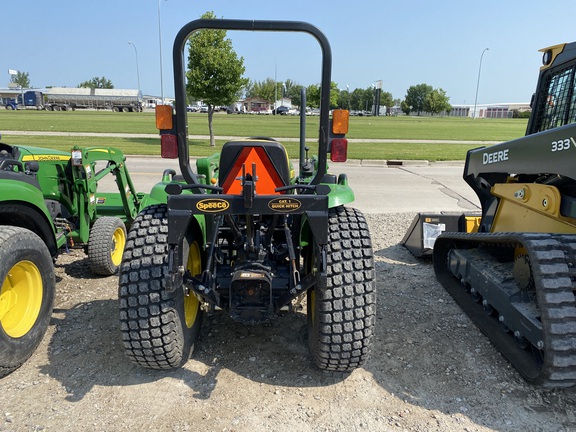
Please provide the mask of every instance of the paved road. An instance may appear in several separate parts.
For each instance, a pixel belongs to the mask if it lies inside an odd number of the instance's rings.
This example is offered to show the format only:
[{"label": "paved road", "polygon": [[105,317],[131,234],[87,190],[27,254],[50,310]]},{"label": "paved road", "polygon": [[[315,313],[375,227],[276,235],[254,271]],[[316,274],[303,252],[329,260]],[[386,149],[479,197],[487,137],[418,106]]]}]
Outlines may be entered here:
[{"label": "paved road", "polygon": [[[434,163],[409,161],[399,166],[392,167],[384,165],[383,161],[350,161],[343,164],[331,164],[331,172],[335,174],[346,173],[357,198],[353,205],[365,213],[438,212],[443,211],[458,212],[479,210],[479,200],[462,178],[463,162]],[[149,157],[127,157],[127,163],[135,184],[139,191],[146,192],[161,178],[161,174],[165,168],[172,168],[179,172],[177,160],[172,160]],[[34,131],[2,131],[6,135],[36,135],[146,137],[157,138],[157,134],[130,134],[55,132]],[[368,141],[433,143],[441,141],[427,140],[404,140],[372,139]],[[104,180],[100,186],[100,191],[116,190],[115,184]],[[489,141],[451,141],[455,143],[460,143],[489,145],[496,143]],[[192,136],[196,138],[208,139],[206,136]],[[235,138],[218,136],[218,139]],[[367,141],[349,139],[349,141]],[[286,141],[291,139],[281,138]]]},{"label": "paved road", "polygon": [[[394,167],[386,166],[377,161],[350,161],[343,164],[330,164],[330,171],[335,174],[347,173],[349,182],[355,193],[356,199],[353,205],[365,213],[374,213],[437,212],[443,211],[458,212],[474,211],[479,209],[479,202],[473,190],[462,180],[463,162],[440,163],[413,162]],[[137,189],[146,193],[159,180],[164,169],[172,168],[179,172],[177,160],[164,159],[151,157],[129,157],[127,159],[127,164]],[[108,185],[102,184],[100,190],[108,190]]]},{"label": "paved road", "polygon": [[[76,132],[44,131],[19,131],[3,130],[2,134],[7,135],[50,136],[81,137],[85,136],[94,137],[139,138],[158,138],[158,133],[145,134],[123,133]],[[347,138],[349,142],[406,143],[424,143],[459,144],[482,145],[488,145],[497,144],[499,141],[467,140],[440,140],[418,139],[380,139],[376,138],[364,139]],[[189,135],[188,139],[202,140],[206,141],[210,139],[210,135]],[[275,137],[281,142],[299,142],[299,138]],[[234,140],[239,138],[236,136],[219,136],[214,137],[218,140]],[[306,142],[317,142],[318,138],[307,138]]]}]

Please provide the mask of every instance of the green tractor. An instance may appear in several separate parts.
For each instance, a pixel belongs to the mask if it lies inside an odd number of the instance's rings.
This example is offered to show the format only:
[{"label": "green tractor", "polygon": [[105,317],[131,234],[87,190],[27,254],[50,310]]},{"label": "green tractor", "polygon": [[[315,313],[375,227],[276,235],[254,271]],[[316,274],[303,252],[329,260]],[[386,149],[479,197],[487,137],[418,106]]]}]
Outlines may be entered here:
[{"label": "green tractor", "polygon": [[[94,274],[107,276],[117,273],[126,241],[126,226],[130,225],[142,207],[157,202],[149,195],[136,192],[126,167],[124,155],[118,150],[110,148],[75,148],[69,153],[53,150],[0,143],[0,276],[0,377],[7,375],[25,362],[40,343],[47,329],[54,302],[55,280],[53,264],[61,250],[77,247],[86,249],[91,270]],[[114,176],[119,192],[98,192],[98,183],[108,175]],[[172,172],[166,171],[162,180],[168,183],[172,178]]]},{"label": "green tractor", "polygon": [[[358,210],[344,206],[355,199],[345,174],[335,175],[328,172],[327,155],[335,162],[346,160],[348,111],[335,110],[330,118],[331,49],[325,35],[309,23],[277,21],[201,20],[189,22],[180,30],[174,42],[175,107],[158,105],[156,123],[161,131],[162,157],[178,157],[182,179],[166,185],[167,202],[147,207],[138,215],[129,230],[119,278],[119,291],[121,330],[126,353],[133,362],[146,368],[165,369],[180,367],[189,359],[198,338],[204,312],[225,311],[235,321],[249,325],[267,323],[283,313],[297,310],[306,299],[309,347],[315,364],[321,369],[333,371],[350,371],[364,364],[370,354],[376,313],[375,270],[370,234],[364,217]],[[197,160],[194,171],[189,158],[184,59],[183,50],[192,32],[211,29],[308,33],[317,40],[322,50],[321,106],[317,155],[309,157],[304,141],[305,115],[301,115],[301,133],[299,171],[297,175],[282,144],[271,138],[255,137],[226,142],[218,155]]]}]

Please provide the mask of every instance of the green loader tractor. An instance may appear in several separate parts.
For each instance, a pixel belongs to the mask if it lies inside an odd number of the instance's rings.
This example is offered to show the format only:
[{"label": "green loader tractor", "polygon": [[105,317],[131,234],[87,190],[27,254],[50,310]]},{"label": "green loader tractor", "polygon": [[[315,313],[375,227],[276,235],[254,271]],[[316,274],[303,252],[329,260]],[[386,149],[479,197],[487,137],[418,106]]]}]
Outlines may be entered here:
[{"label": "green loader tractor", "polygon": [[[336,110],[330,115],[331,51],[325,35],[309,23],[280,21],[200,20],[187,23],[176,36],[173,52],[176,106],[157,106],[156,122],[160,132],[163,157],[178,157],[182,179],[165,185],[166,203],[144,207],[129,230],[119,276],[119,302],[122,337],[126,354],[135,364],[152,369],[178,368],[187,362],[199,337],[203,314],[225,312],[235,321],[249,325],[267,323],[284,313],[297,310],[306,300],[309,347],[315,364],[323,370],[347,372],[365,364],[371,350],[376,312],[375,271],[370,232],[361,211],[345,206],[355,199],[345,174],[335,175],[329,172],[327,158],[334,162],[346,161],[348,111]],[[223,145],[219,154],[197,160],[195,169],[191,166],[188,142],[184,55],[183,51],[192,33],[219,30],[307,33],[317,40],[322,51],[321,104],[316,155],[310,157],[305,142],[305,115],[301,115],[300,160],[297,174],[283,145],[274,139],[260,136],[230,141]]]},{"label": "green loader tractor", "polygon": [[[93,274],[106,276],[117,273],[126,241],[126,230],[143,206],[158,202],[152,196],[158,196],[159,185],[155,192],[148,195],[136,192],[125,164],[125,157],[120,151],[112,148],[75,148],[69,153],[53,150],[0,143],[0,301],[0,377],[7,375],[25,362],[35,350],[46,332],[53,307],[55,292],[55,277],[53,264],[61,251],[72,248],[85,248]],[[98,192],[98,183],[108,175],[114,176],[118,192]],[[172,172],[166,171],[163,178],[165,184],[172,180]]]}]

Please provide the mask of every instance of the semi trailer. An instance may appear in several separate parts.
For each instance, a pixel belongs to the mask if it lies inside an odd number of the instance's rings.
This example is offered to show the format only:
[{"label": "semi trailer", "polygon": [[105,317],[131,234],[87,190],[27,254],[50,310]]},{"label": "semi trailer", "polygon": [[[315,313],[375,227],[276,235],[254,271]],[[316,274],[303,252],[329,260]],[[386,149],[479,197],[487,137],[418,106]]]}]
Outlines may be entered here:
[{"label": "semi trailer", "polygon": [[29,90],[17,96],[10,105],[6,104],[6,109],[16,109],[20,108],[29,109],[43,109],[51,111],[69,111],[77,109],[102,109],[111,110],[117,112],[142,112],[143,103],[142,93],[138,90],[132,89],[106,89],[53,87],[43,91]]}]

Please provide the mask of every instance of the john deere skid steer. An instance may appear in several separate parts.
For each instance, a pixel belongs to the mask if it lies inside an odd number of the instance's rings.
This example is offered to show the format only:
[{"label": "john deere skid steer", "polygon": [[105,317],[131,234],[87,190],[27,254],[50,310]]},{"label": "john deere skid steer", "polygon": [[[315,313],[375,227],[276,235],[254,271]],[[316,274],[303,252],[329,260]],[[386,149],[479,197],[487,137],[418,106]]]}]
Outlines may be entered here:
[{"label": "john deere skid steer", "polygon": [[482,205],[481,222],[476,233],[444,233],[435,240],[433,255],[434,265],[437,277],[469,316],[529,382],[549,387],[567,387],[576,384],[576,87],[576,43],[553,46],[543,50],[543,63],[532,105],[532,112],[525,137],[488,148],[479,148],[468,152],[463,179],[474,189]]},{"label": "john deere skid steer", "polygon": [[[158,369],[179,367],[187,361],[197,340],[204,313],[224,312],[246,326],[265,323],[295,309],[306,299],[309,345],[315,363],[324,370],[349,371],[360,366],[367,360],[371,347],[375,317],[375,274],[370,234],[364,217],[358,210],[344,206],[355,198],[345,174],[335,175],[328,172],[327,154],[334,161],[346,161],[348,111],[336,110],[330,120],[331,49],[326,38],[315,26],[303,22],[219,20],[193,20],[181,29],[175,39],[173,52],[176,106],[157,106],[157,125],[161,131],[162,155],[178,157],[183,181],[173,182],[166,187],[167,203],[146,208],[138,215],[129,232],[120,272],[119,291],[121,328],[125,350],[130,359],[141,366]],[[304,141],[305,127],[301,127],[301,154],[296,174],[284,146],[275,139],[260,136],[234,140],[223,144],[220,154],[198,160],[195,169],[191,166],[189,154],[183,49],[192,33],[214,29],[273,32],[301,32],[315,37],[322,51],[321,105],[316,156],[309,156]]]}]

